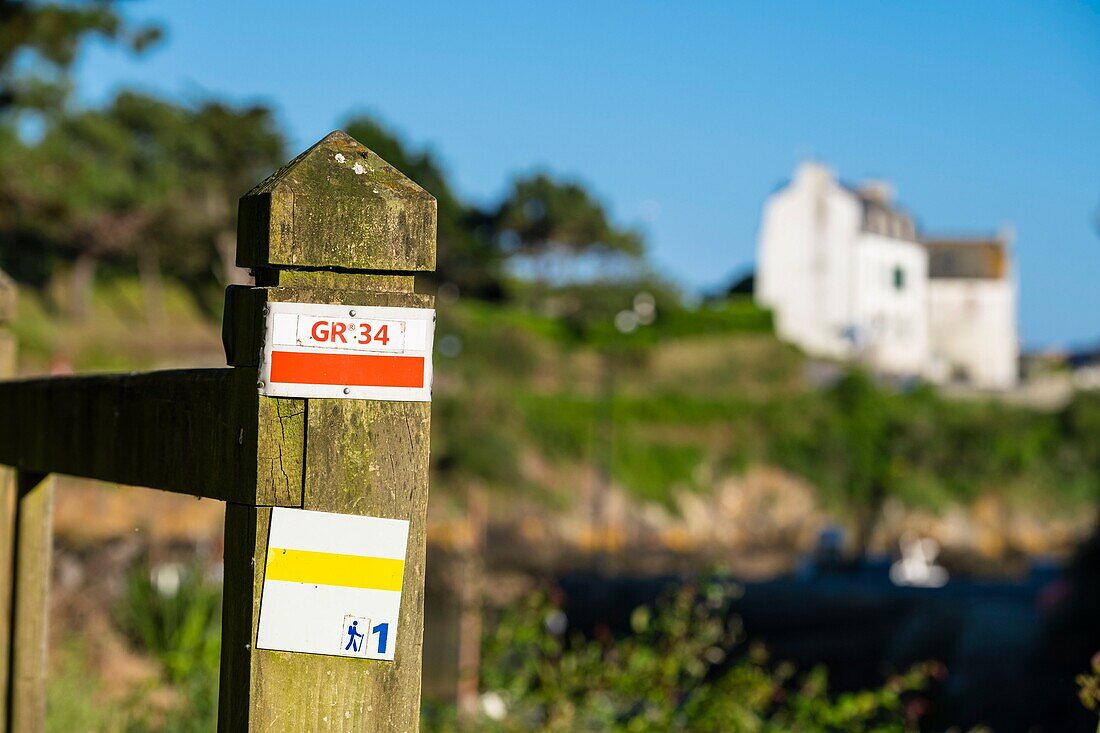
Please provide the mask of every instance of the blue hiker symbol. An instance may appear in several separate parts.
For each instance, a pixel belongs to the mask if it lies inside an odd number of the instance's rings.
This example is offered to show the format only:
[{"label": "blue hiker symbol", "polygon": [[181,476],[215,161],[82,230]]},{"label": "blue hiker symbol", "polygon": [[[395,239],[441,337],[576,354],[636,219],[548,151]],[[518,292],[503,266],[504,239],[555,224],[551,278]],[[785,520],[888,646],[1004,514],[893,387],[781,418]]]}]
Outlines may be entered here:
[{"label": "blue hiker symbol", "polygon": [[358,631],[357,627],[358,621],[352,621],[352,623],[347,630],[349,637],[345,650],[351,650],[357,652],[361,650],[364,637],[364,634]]}]

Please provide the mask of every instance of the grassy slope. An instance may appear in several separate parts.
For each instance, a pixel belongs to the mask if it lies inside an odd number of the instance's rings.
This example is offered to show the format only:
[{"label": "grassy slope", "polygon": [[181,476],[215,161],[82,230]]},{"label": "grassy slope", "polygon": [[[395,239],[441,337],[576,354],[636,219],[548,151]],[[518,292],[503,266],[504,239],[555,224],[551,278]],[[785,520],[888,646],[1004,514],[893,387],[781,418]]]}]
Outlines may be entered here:
[{"label": "grassy slope", "polygon": [[[569,465],[609,472],[613,480],[642,498],[669,504],[677,491],[707,491],[722,478],[757,463],[775,464],[815,483],[827,504],[844,513],[864,499],[858,484],[868,461],[885,454],[889,465],[879,471],[890,494],[911,505],[940,509],[991,493],[1044,510],[1067,511],[1096,499],[1100,449],[1100,401],[1082,395],[1061,413],[1043,413],[993,402],[948,402],[927,388],[898,394],[868,386],[855,409],[835,390],[813,390],[805,383],[805,358],[761,330],[763,321],[747,316],[748,306],[734,303],[722,309],[672,313],[641,332],[619,338],[607,329],[579,342],[552,320],[473,303],[441,309],[439,335],[463,346],[457,358],[439,357],[436,432],[433,448],[445,485],[474,480],[510,490],[524,485],[552,496],[575,496]],[[531,472],[531,453],[560,470]]]},{"label": "grassy slope", "polygon": [[[656,323],[624,337],[610,326],[610,319],[594,319],[580,332],[563,320],[537,316],[518,308],[463,301],[439,306],[434,448],[436,495],[455,495],[471,481],[507,492],[523,491],[568,504],[582,475],[600,472],[639,497],[669,505],[677,491],[707,492],[721,479],[754,464],[774,464],[813,481],[825,501],[843,512],[861,499],[856,484],[861,449],[890,453],[889,492],[910,504],[940,509],[990,493],[1058,510],[1095,500],[1100,469],[1100,406],[1095,398],[1079,397],[1062,413],[1044,413],[992,403],[944,401],[927,389],[899,395],[875,390],[859,409],[870,410],[887,439],[867,446],[851,433],[864,416],[847,414],[837,395],[808,388],[804,359],[797,351],[772,338],[768,316],[742,300],[693,312],[665,307]],[[87,320],[75,324],[49,307],[49,297],[21,292],[17,333],[24,373],[42,373],[71,365],[76,372],[223,365],[217,325],[208,321],[183,290],[166,282],[160,317],[150,319],[137,282],[120,278],[99,285]]]},{"label": "grassy slope", "polygon": [[65,300],[61,292],[43,294],[20,288],[17,317],[13,327],[19,343],[20,371],[27,375],[71,370],[77,372],[103,372],[198,366],[224,366],[218,325],[210,322],[183,288],[169,281],[164,282],[159,316],[151,316],[137,280],[121,278],[100,283],[94,292],[86,317],[79,321],[66,317],[53,303]]}]

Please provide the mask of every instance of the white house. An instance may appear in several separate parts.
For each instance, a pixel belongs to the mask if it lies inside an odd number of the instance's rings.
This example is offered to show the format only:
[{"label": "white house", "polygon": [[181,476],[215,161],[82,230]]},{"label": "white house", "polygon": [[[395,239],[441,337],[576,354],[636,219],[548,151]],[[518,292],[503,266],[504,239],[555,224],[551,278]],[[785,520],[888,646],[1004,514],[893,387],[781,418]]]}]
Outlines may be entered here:
[{"label": "white house", "polygon": [[1016,315],[1016,283],[1009,257],[1011,235],[1003,233],[997,237],[983,239],[925,238],[923,242],[929,254],[929,282],[928,287],[931,376],[938,381],[964,381],[980,387],[1006,389],[1015,385],[1018,377],[1018,346]]},{"label": "white house", "polygon": [[921,239],[911,216],[894,206],[890,186],[876,181],[856,188],[841,184],[829,168],[812,162],[799,165],[791,182],[772,194],[764,204],[760,231],[755,293],[758,302],[774,311],[778,335],[818,357],[861,360],[874,370],[900,376],[923,376],[937,381],[958,380],[982,388],[1003,389],[1016,384],[1015,282],[1005,239]]}]

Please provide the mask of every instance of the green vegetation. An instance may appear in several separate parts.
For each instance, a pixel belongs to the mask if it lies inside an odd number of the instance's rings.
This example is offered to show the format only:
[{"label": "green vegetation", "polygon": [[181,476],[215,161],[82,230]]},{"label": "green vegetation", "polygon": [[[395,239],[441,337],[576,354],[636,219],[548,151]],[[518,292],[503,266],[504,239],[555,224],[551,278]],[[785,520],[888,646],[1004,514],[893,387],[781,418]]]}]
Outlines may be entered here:
[{"label": "green vegetation", "polygon": [[[123,43],[138,53],[161,38],[160,29],[155,27],[135,27],[123,21],[110,3],[78,4],[34,3],[21,0],[2,0],[0,6],[0,112],[15,110],[51,111],[61,106],[71,91],[71,82],[68,73],[83,40],[94,34],[117,43]],[[36,64],[26,64],[25,54],[32,54]]]},{"label": "green vegetation", "polygon": [[[898,391],[855,371],[824,387],[808,384],[804,356],[773,338],[771,316],[739,291],[695,309],[646,265],[642,235],[613,216],[587,186],[540,172],[516,178],[499,201],[477,206],[461,200],[434,152],[409,145],[374,118],[354,115],[345,129],[438,198],[439,268],[417,286],[438,293],[437,378],[432,441],[433,495],[460,501],[472,485],[569,508],[593,474],[643,500],[675,508],[681,492],[704,494],[753,465],[775,466],[806,479],[835,514],[856,519],[863,537],[887,498],[937,510],[990,495],[1055,511],[1074,510],[1100,497],[1100,394],[1080,394],[1058,411],[1044,412],[994,402],[951,402],[927,387]],[[184,104],[126,90],[97,108],[76,105],[67,71],[88,36],[98,36],[139,49],[156,40],[159,29],[128,27],[111,1],[78,6],[0,0],[0,265],[22,284],[16,331],[24,370],[118,370],[221,363],[217,324],[223,285],[233,278],[236,199],[288,157],[284,137],[270,109],[203,99]],[[722,622],[724,600],[706,588],[673,598],[664,610],[636,612],[634,634],[624,639],[566,640],[545,626],[555,611],[536,598],[513,610],[487,641],[482,683],[504,706],[470,730],[591,730],[906,731],[903,697],[924,683],[920,671],[889,680],[882,689],[832,696],[822,670],[802,675],[752,654],[730,662],[738,631]],[[50,730],[210,731],[217,699],[218,593],[195,571],[183,572],[174,590],[156,586],[142,564],[130,580],[113,621],[129,643],[158,664],[155,679],[129,697],[107,701],[88,649],[75,641],[63,648],[50,689]],[[455,731],[454,710],[428,710],[426,730]],[[1084,677],[1081,688],[1094,700],[1095,678]],[[167,700],[150,707],[148,699],[167,689]]]},{"label": "green vegetation", "polygon": [[[506,493],[534,493],[555,503],[576,495],[575,486],[559,483],[569,469],[597,468],[638,497],[672,506],[679,491],[706,492],[719,482],[754,465],[774,465],[809,480],[830,509],[859,518],[892,496],[910,506],[941,510],[990,494],[1050,511],[1065,511],[1100,497],[1100,395],[1081,393],[1059,411],[1041,411],[995,402],[949,400],[926,387],[903,391],[883,387],[855,372],[820,390],[805,383],[805,358],[758,328],[769,316],[742,299],[690,312],[667,297],[652,323],[630,334],[571,327],[565,319],[513,304],[466,299],[440,305],[433,449],[436,493],[458,495],[471,480]],[[148,317],[137,278],[111,278],[94,289],[87,321],[73,322],[50,306],[55,293],[23,289],[15,328],[25,368],[40,372],[60,362],[81,371],[145,369],[182,363],[222,364],[217,329],[182,286],[167,281],[162,292],[162,319]],[[609,323],[617,310],[630,307],[633,290],[618,286],[600,294],[607,304],[597,309]],[[557,470],[533,473],[523,457],[537,456]]]},{"label": "green vegetation", "polygon": [[[141,49],[160,38],[159,28],[129,28],[110,1],[79,8],[63,4],[0,0],[0,257],[0,266],[19,281],[40,288],[67,274],[69,301],[62,304],[71,316],[85,318],[94,282],[99,274],[140,274],[148,310],[157,309],[162,277],[185,284],[201,307],[216,305],[209,293],[242,276],[234,267],[236,200],[287,159],[285,140],[271,110],[261,105],[238,106],[211,99],[184,104],[125,89],[101,107],[80,107],[73,100],[68,70],[87,38],[98,35]],[[503,296],[504,262],[511,257],[541,258],[561,253],[617,253],[628,259],[639,259],[644,245],[637,232],[614,223],[596,197],[580,184],[539,173],[515,179],[510,192],[494,205],[478,207],[461,202],[431,152],[411,149],[376,120],[362,115],[347,119],[346,130],[434,195],[438,203],[439,256],[437,272],[425,278],[435,285],[446,283],[467,294],[496,300]]]},{"label": "green vegetation", "polygon": [[156,314],[147,312],[140,283],[134,277],[115,277],[102,280],[92,292],[87,305],[87,317],[81,321],[68,318],[59,311],[57,303],[67,301],[67,294],[60,283],[44,292],[21,287],[18,303],[18,316],[11,326],[19,343],[19,354],[23,372],[33,372],[74,370],[79,372],[145,370],[188,363],[195,365],[224,365],[217,325],[183,285],[174,281],[165,282],[160,292],[160,308]]},{"label": "green vegetation", "polygon": [[106,692],[107,682],[94,673],[88,651],[82,642],[70,641],[58,651],[57,658],[53,662],[47,690],[47,733],[72,733],[77,730],[89,733],[114,733],[127,730],[133,705],[124,701],[110,699]]},{"label": "green vegetation", "polygon": [[530,597],[510,612],[487,641],[482,679],[483,715],[476,723],[462,727],[438,713],[424,721],[427,731],[481,731],[488,733],[585,730],[629,733],[691,731],[729,731],[829,733],[864,731],[899,733],[913,729],[905,714],[904,697],[925,687],[931,668],[919,667],[889,679],[880,689],[833,695],[828,691],[826,670],[816,669],[801,675],[788,664],[770,664],[763,648],[741,649],[738,623],[726,613],[731,594],[728,585],[705,582],[699,587],[681,589],[656,608],[638,607],[631,616],[632,633],[622,638],[565,638],[560,628],[565,616],[540,596]]},{"label": "green vegetation", "polygon": [[[584,339],[557,320],[510,307],[463,302],[441,308],[440,338],[457,338],[462,352],[453,358],[441,357],[438,369],[444,406],[437,418],[434,451],[440,468],[465,470],[471,478],[509,491],[522,486],[517,458],[534,450],[550,463],[604,466],[616,482],[644,498],[672,505],[677,490],[706,491],[716,480],[754,464],[777,465],[812,482],[828,505],[842,513],[873,512],[889,496],[910,505],[939,510],[989,493],[1059,511],[1096,500],[1100,489],[1100,396],[1082,393],[1060,411],[1044,412],[997,402],[947,400],[927,386],[905,391],[880,386],[856,371],[819,390],[805,384],[800,354],[756,330],[767,314],[748,318],[750,305],[739,300],[705,312],[690,334],[682,326],[696,314],[674,306],[659,312],[653,324],[633,334]],[[493,447],[494,462],[484,470],[451,449],[457,445]],[[542,486],[548,493],[570,487]],[[623,295],[618,307],[628,307],[630,299]]]},{"label": "green vegetation", "polygon": [[[350,117],[346,129],[430,191],[439,203],[439,271],[419,284],[440,293],[438,415],[433,453],[441,490],[471,482],[554,497],[575,495],[564,473],[593,469],[640,497],[672,506],[679,491],[707,492],[715,482],[755,464],[776,465],[811,481],[831,507],[868,519],[889,496],[935,509],[991,493],[1058,507],[1093,499],[1098,494],[1097,400],[1083,395],[1059,413],[1041,413],[996,403],[950,403],[926,388],[897,394],[855,374],[822,391],[806,387],[804,358],[771,337],[771,316],[742,294],[687,309],[675,287],[647,269],[640,232],[615,220],[588,187],[539,172],[515,179],[499,202],[476,207],[461,200],[434,152],[408,145],[374,117]],[[66,71],[88,37],[98,35],[139,49],[158,38],[158,28],[130,28],[110,2],[84,8],[0,0],[0,88],[6,95],[0,103],[0,263],[24,285],[17,330],[25,366],[36,370],[145,368],[176,363],[218,363],[216,325],[222,284],[236,276],[232,263],[236,198],[287,157],[284,138],[270,109],[203,100],[187,105],[124,90],[99,108],[76,105]],[[40,134],[25,134],[35,120]]]},{"label": "green vegetation", "polygon": [[[932,668],[919,667],[889,679],[878,689],[831,695],[823,668],[800,673],[788,664],[770,662],[762,648],[744,646],[737,621],[726,614],[733,593],[727,584],[706,582],[674,593],[655,609],[641,606],[632,614],[632,633],[624,638],[566,638],[560,630],[565,617],[541,595],[529,596],[485,635],[481,685],[486,694],[485,713],[476,721],[459,726],[453,706],[428,703],[421,724],[427,733],[591,730],[628,733],[707,730],[822,733],[900,733],[913,729],[905,714],[905,699],[925,686]],[[121,696],[94,672],[88,650],[80,640],[70,641],[54,664],[49,691],[49,731],[185,733],[211,730],[215,727],[219,645],[218,590],[195,567],[155,584],[145,562],[135,565],[114,621],[136,649],[157,661],[161,675]],[[175,693],[157,698],[152,692],[166,685]]]},{"label": "green vegetation", "polygon": [[119,625],[133,643],[159,661],[166,681],[182,698],[179,704],[183,714],[173,713],[165,717],[165,723],[155,729],[169,733],[198,733],[216,728],[220,661],[221,605],[220,587],[204,579],[201,567],[196,565],[181,569],[167,565],[161,572],[168,572],[160,584],[154,583],[148,564],[140,561],[131,573],[123,600],[117,612]]},{"label": "green vegetation", "polygon": [[[1091,659],[1091,667],[1088,672],[1080,674],[1076,679],[1079,690],[1079,698],[1084,706],[1089,710],[1100,713],[1100,651]],[[1100,722],[1097,729],[1100,730]]]},{"label": "green vegetation", "polygon": [[160,583],[155,583],[147,562],[139,561],[131,570],[124,592],[115,609],[114,626],[134,649],[154,660],[158,673],[128,689],[96,670],[84,640],[71,638],[53,663],[48,688],[48,730],[63,733],[82,730],[91,733],[203,733],[216,729],[220,650],[220,586],[204,578],[198,565],[178,569],[174,566],[162,566]]}]

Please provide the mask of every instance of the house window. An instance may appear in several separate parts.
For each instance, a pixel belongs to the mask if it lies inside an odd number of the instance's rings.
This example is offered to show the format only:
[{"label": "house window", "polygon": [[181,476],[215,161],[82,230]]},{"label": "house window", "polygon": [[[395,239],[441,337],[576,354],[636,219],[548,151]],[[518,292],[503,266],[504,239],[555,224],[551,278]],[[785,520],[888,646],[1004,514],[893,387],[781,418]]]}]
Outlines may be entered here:
[{"label": "house window", "polygon": [[904,290],[905,286],[905,272],[903,268],[899,266],[895,266],[892,273],[892,280],[894,289],[900,292]]}]

